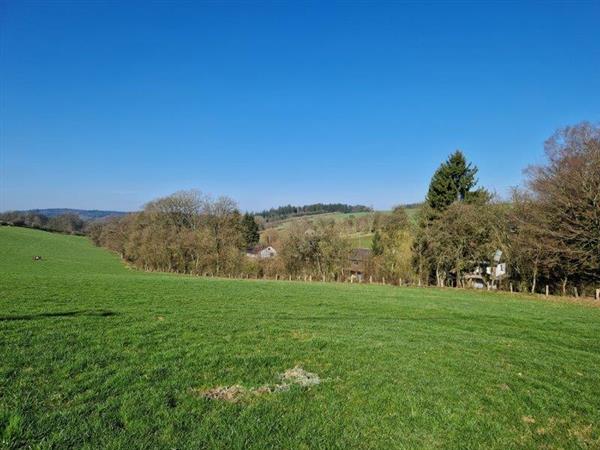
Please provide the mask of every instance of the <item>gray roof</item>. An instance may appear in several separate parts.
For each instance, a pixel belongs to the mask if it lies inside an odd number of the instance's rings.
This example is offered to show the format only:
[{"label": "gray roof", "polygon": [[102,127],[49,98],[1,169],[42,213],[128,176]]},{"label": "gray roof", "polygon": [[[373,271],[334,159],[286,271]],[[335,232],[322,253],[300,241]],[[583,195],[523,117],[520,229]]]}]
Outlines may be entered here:
[{"label": "gray roof", "polygon": [[369,259],[371,255],[372,251],[370,249],[366,248],[356,248],[351,251],[350,259],[353,260],[365,261]]}]

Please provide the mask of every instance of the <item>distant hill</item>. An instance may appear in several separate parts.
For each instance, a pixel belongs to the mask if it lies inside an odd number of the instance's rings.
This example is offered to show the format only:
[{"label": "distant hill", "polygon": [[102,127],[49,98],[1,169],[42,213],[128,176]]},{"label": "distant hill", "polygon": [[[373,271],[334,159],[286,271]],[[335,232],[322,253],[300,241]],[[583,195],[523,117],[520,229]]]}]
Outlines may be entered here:
[{"label": "distant hill", "polygon": [[98,210],[68,209],[70,208],[51,208],[47,209],[37,209],[22,211],[18,212],[40,214],[50,218],[65,214],[76,214],[83,220],[94,220],[112,217],[119,217],[128,214],[127,212],[118,211]]},{"label": "distant hill", "polygon": [[360,212],[368,212],[372,211],[372,208],[362,205],[351,205],[339,203],[329,204],[318,203],[308,205],[298,206],[286,205],[256,213],[255,215],[261,216],[268,221],[276,220],[276,221],[288,219],[294,217],[322,214],[335,213],[344,213],[344,214]]},{"label": "distant hill", "polygon": [[[375,215],[389,215],[391,211],[382,210],[378,211],[374,211],[369,208],[367,211],[351,212],[341,212],[325,213],[319,212],[311,214],[296,215],[279,220],[267,220],[262,231],[263,242],[266,242],[264,236],[270,233],[270,229],[275,231],[281,240],[286,234],[293,223],[298,221],[303,220],[313,223],[319,220],[332,220],[341,224],[350,220],[354,221],[355,225],[347,224],[342,233],[350,239],[351,243],[354,248],[370,248],[373,235],[372,229],[370,224]],[[411,204],[398,205],[405,210],[410,220],[414,223],[416,223],[419,211],[422,207],[423,203],[415,203]]]}]

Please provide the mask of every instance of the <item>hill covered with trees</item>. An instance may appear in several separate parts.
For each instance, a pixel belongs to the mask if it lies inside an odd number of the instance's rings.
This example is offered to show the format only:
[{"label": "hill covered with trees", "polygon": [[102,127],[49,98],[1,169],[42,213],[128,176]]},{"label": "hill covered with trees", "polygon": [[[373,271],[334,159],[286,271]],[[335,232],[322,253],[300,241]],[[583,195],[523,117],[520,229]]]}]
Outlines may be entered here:
[{"label": "hill covered with trees", "polygon": [[82,209],[60,208],[49,208],[45,209],[35,209],[24,211],[16,211],[18,212],[38,214],[43,215],[50,218],[67,214],[72,214],[76,215],[83,220],[92,220],[101,219],[109,217],[119,217],[128,214],[128,212],[107,210],[90,210]]},{"label": "hill covered with trees", "polygon": [[340,213],[367,212],[372,211],[372,208],[362,205],[351,205],[340,203],[327,204],[321,203],[299,206],[286,205],[256,213],[254,214],[265,218],[267,221],[282,220],[293,217],[339,212]]}]

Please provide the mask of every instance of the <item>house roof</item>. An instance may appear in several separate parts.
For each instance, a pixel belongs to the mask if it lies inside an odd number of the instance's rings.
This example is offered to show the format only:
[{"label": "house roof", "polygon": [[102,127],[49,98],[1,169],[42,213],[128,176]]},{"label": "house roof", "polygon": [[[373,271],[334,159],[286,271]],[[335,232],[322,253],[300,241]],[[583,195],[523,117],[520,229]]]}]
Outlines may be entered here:
[{"label": "house roof", "polygon": [[485,281],[484,277],[482,275],[478,274],[467,274],[463,276],[465,277],[464,278],[468,280],[481,280]]},{"label": "house roof", "polygon": [[272,250],[276,251],[274,247],[270,245],[266,246],[267,245],[257,245],[248,249],[247,248],[247,253],[250,254],[258,254],[262,251],[269,248],[274,249]]},{"label": "house roof", "polygon": [[256,245],[256,246],[248,248],[247,251],[247,253],[252,254],[257,254],[265,248],[266,248],[266,246],[260,245]]},{"label": "house roof", "polygon": [[352,249],[350,257],[351,260],[365,261],[369,259],[371,255],[372,251],[370,249],[366,248],[354,248],[356,249]]}]

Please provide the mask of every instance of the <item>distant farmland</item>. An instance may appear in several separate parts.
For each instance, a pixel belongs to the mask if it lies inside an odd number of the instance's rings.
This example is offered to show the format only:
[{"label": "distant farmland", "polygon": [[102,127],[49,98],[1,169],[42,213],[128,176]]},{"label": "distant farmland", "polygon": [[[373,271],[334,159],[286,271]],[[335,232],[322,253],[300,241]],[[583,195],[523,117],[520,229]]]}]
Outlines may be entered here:
[{"label": "distant farmland", "polygon": [[[216,279],[139,272],[126,268],[116,256],[91,245],[85,238],[0,226],[0,441],[3,448],[122,448],[141,447],[178,448],[600,448],[600,308],[559,300],[547,301],[531,297],[448,289],[399,288],[387,286]],[[308,387],[296,385],[277,391],[283,372],[298,367],[319,376],[321,383]],[[235,392],[229,402],[213,392]]]},{"label": "distant farmland", "polygon": [[[278,221],[267,222],[267,229],[275,229],[284,236],[290,225],[297,221],[303,220],[310,222],[314,222],[322,220],[333,220],[337,222],[342,222],[351,218],[355,218],[371,216],[377,213],[387,215],[391,211],[376,211],[372,212],[336,213],[329,213],[309,215],[300,216]],[[371,248],[373,233],[369,231],[364,232],[351,233],[347,234],[353,248]],[[415,223],[421,206],[416,205],[411,205],[404,208],[409,218]]]}]

